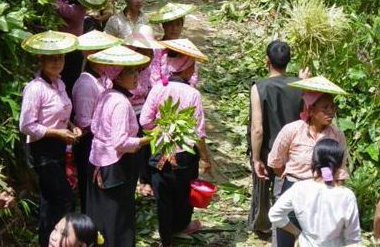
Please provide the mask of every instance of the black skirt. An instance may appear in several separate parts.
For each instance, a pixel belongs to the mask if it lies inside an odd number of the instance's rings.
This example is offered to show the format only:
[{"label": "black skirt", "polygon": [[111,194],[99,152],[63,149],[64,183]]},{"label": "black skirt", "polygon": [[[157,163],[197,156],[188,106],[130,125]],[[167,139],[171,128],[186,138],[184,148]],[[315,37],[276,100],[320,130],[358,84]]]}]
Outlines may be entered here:
[{"label": "black skirt", "polygon": [[74,210],[74,195],[66,176],[65,169],[65,153],[66,145],[62,140],[51,138],[43,138],[40,140],[27,144],[27,160],[28,164],[35,171],[40,189],[40,205],[39,209],[40,213],[39,220],[39,241],[41,246],[47,246],[50,234],[54,228],[55,224],[66,214]]},{"label": "black skirt", "polygon": [[[108,166],[97,168],[92,165],[89,166],[87,190],[86,212],[91,217],[101,233],[103,234],[105,241],[104,247],[116,247],[135,246],[135,192],[138,175],[138,165],[135,161],[134,155],[129,154],[125,154],[119,161],[114,164]],[[101,177],[102,183],[99,185],[97,179],[93,179],[95,172],[99,172],[99,176]]]}]

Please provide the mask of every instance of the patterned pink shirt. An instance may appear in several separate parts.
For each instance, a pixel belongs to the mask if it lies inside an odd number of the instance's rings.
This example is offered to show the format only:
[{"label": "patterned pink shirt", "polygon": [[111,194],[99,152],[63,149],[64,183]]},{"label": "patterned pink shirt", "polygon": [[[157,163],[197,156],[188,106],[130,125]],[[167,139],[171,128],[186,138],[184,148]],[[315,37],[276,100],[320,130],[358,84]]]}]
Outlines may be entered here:
[{"label": "patterned pink shirt", "polygon": [[[309,133],[309,126],[304,120],[298,120],[284,126],[277,136],[268,157],[268,166],[275,168],[280,168],[285,166],[285,170],[284,173],[297,179],[302,180],[313,178],[311,167],[313,148],[319,140],[326,138],[331,138],[346,146],[346,140],[343,132],[338,129],[335,125],[331,124],[324,129],[315,140]],[[346,153],[342,167],[337,171],[336,178],[339,180],[343,180],[348,178],[348,174],[346,166],[347,156]]]},{"label": "patterned pink shirt", "polygon": [[72,108],[71,102],[66,93],[64,83],[59,79],[51,84],[46,81],[38,74],[37,74],[35,79],[29,82],[24,89],[23,94],[23,98],[21,110],[19,127],[21,132],[27,135],[27,143],[33,142],[43,138],[48,128],[59,129],[66,129],[69,121]]},{"label": "patterned pink shirt", "polygon": [[[151,76],[152,86],[153,86],[158,83],[161,83],[166,80],[170,77],[170,74],[168,68],[168,62],[170,62],[170,59],[168,59],[168,49],[155,49],[154,52],[154,59],[151,63]],[[198,65],[199,64],[195,63],[195,70],[193,75],[189,81],[190,85],[194,86],[198,84]]]},{"label": "patterned pink shirt", "polygon": [[138,128],[139,128],[135,113],[130,103],[125,95],[113,89],[107,89],[100,97],[96,106],[91,126],[91,130],[94,135],[89,159],[92,164],[96,166],[107,166],[115,163],[126,153],[133,153],[137,151],[139,147],[139,138],[137,138]]},{"label": "patterned pink shirt", "polygon": [[75,83],[72,92],[72,97],[75,115],[74,119],[77,126],[81,128],[85,128],[91,125],[93,115],[98,97],[107,89],[112,87],[112,81],[103,77],[98,79],[91,74],[87,72],[82,72],[80,76]]},{"label": "patterned pink shirt", "polygon": [[129,97],[130,102],[135,110],[136,114],[140,114],[142,107],[149,92],[152,86],[151,85],[151,71],[150,66],[149,66],[139,73],[138,80],[138,85],[135,89],[129,90],[133,95],[130,99]]},{"label": "patterned pink shirt", "polygon": [[200,92],[196,89],[184,83],[180,82],[173,81],[169,81],[168,85],[165,86],[160,83],[155,85],[150,92],[145,103],[141,112],[140,119],[140,124],[146,129],[154,129],[154,120],[160,117],[158,107],[170,96],[172,96],[174,102],[180,100],[179,110],[189,106],[194,106],[196,107],[194,115],[197,120],[196,132],[199,137],[206,137],[205,128],[205,119],[202,105],[202,101]]},{"label": "patterned pink shirt", "polygon": [[86,14],[86,10],[82,5],[78,4],[74,4],[70,3],[66,0],[57,0],[55,3],[59,14],[64,20],[67,23],[59,27],[59,31],[66,32],[79,36],[83,34],[83,30],[84,18]]}]

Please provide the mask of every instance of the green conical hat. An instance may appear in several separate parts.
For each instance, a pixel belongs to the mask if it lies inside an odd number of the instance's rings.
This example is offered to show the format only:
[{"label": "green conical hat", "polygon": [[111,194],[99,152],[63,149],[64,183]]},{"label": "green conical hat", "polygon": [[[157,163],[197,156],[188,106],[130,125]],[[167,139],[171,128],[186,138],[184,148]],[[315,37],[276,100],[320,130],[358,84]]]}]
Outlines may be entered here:
[{"label": "green conical hat", "polygon": [[23,49],[29,52],[37,54],[58,54],[67,53],[72,51],[76,49],[78,42],[76,36],[69,33],[53,31],[50,30],[45,32],[36,34],[29,37],[24,40],[21,45]]},{"label": "green conical hat", "polygon": [[107,3],[108,0],[78,0],[80,4],[89,9],[95,9],[95,10],[103,8]]},{"label": "green conical hat", "polygon": [[122,44],[122,40],[104,32],[101,32],[97,30],[94,30],[89,32],[78,37],[78,45],[77,49],[80,50],[99,50],[109,48],[118,45]]},{"label": "green conical hat", "polygon": [[338,94],[347,95],[348,93],[338,86],[324,77],[322,76],[318,76],[294,82],[287,84],[290,86],[306,90],[320,92],[332,94]]},{"label": "green conical hat", "polygon": [[111,65],[126,66],[133,66],[143,64],[149,62],[150,58],[134,51],[121,45],[118,45],[98,52],[94,54],[88,55],[88,60],[95,63]]},{"label": "green conical hat", "polygon": [[201,61],[207,61],[208,57],[204,54],[188,39],[173,39],[175,40],[170,40],[160,41],[161,44],[170,49],[178,52],[195,58],[196,60]]},{"label": "green conical hat", "polygon": [[196,5],[187,4],[171,3],[167,3],[166,5],[161,8],[157,11],[151,14],[149,20],[152,23],[161,23],[171,21],[185,16],[196,9]]}]

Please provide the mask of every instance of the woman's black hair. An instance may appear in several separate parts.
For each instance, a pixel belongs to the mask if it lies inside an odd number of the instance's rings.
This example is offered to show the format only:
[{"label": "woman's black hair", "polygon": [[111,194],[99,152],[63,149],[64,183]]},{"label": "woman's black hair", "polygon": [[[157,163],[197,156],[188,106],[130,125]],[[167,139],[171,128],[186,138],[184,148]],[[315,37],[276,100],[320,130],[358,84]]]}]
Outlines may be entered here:
[{"label": "woman's black hair", "polygon": [[68,213],[65,217],[66,224],[64,230],[65,234],[67,235],[68,228],[70,223],[71,223],[77,240],[82,243],[86,244],[87,247],[96,247],[97,245],[97,241],[98,231],[95,225],[91,219],[91,218],[84,214],[78,213]]},{"label": "woman's black hair", "polygon": [[341,144],[335,140],[326,138],[321,140],[317,142],[314,148],[312,158],[312,170],[313,174],[317,174],[318,179],[322,176],[321,172],[321,168],[326,167],[331,169],[333,176],[340,167],[341,167],[345,152],[345,148]]}]

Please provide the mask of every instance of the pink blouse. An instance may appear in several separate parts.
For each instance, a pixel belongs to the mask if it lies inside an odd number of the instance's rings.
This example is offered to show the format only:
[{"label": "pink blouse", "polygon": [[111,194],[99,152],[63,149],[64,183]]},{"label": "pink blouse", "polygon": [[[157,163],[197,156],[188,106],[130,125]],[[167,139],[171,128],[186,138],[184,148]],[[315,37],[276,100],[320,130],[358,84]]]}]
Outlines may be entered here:
[{"label": "pink blouse", "polygon": [[59,30],[65,32],[71,33],[77,36],[79,36],[83,34],[83,30],[84,18],[86,14],[86,10],[82,5],[78,4],[74,4],[70,3],[66,0],[59,0],[55,2],[59,15],[63,18],[66,23],[63,26],[59,27]]},{"label": "pink blouse", "polygon": [[94,135],[89,159],[91,163],[96,166],[107,166],[115,163],[126,153],[133,153],[137,151],[139,147],[139,138],[137,138],[138,128],[139,128],[135,113],[130,103],[125,95],[113,89],[107,89],[100,97],[96,106],[91,126],[91,130]]},{"label": "pink blouse", "polygon": [[103,92],[107,89],[112,87],[112,81],[103,77],[98,79],[91,74],[87,72],[82,72],[80,76],[75,83],[72,92],[72,97],[75,115],[74,119],[77,126],[81,128],[85,128],[91,125],[93,115],[98,98],[102,92]]},{"label": "pink blouse", "polygon": [[27,135],[27,143],[33,142],[43,138],[48,128],[59,129],[66,129],[69,121],[72,108],[71,102],[66,93],[64,83],[59,79],[51,84],[46,81],[38,74],[37,74],[35,79],[28,83],[24,89],[23,94],[23,98],[21,110],[19,127],[21,132]]},{"label": "pink blouse", "polygon": [[[169,49],[155,49],[154,52],[154,59],[151,63],[151,76],[152,86],[153,86],[158,83],[161,83],[169,78],[170,74],[168,68],[168,61],[170,61],[170,59],[168,59],[168,53]],[[190,85],[194,86],[198,84],[198,64],[196,63],[195,69],[194,73],[189,81]]]},{"label": "pink blouse", "polygon": [[140,119],[140,124],[146,129],[153,129],[155,125],[154,124],[154,120],[160,117],[158,107],[170,96],[172,96],[174,102],[180,100],[179,110],[189,106],[196,106],[194,116],[197,120],[196,132],[199,137],[206,137],[205,128],[205,119],[203,111],[201,95],[199,91],[191,86],[180,82],[170,81],[166,87],[160,83],[155,85],[150,92],[144,105],[141,112]]},{"label": "pink blouse", "polygon": [[151,71],[150,66],[149,66],[139,73],[138,80],[138,85],[135,89],[129,90],[133,95],[130,99],[129,97],[130,102],[132,105],[137,115],[140,114],[142,107],[149,92],[152,86],[151,85]]},{"label": "pink blouse", "polygon": [[[309,133],[309,126],[304,120],[298,120],[288,124],[283,127],[277,136],[268,157],[268,166],[275,168],[280,168],[285,166],[285,171],[283,172],[297,179],[302,180],[313,178],[311,167],[313,148],[319,140],[326,138],[334,139],[346,147],[346,140],[344,134],[335,125],[331,124],[324,129],[315,140]],[[347,179],[348,175],[346,165],[347,158],[345,156],[342,167],[338,170],[337,179],[342,180]]]}]

